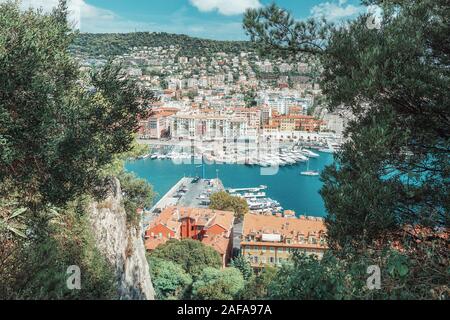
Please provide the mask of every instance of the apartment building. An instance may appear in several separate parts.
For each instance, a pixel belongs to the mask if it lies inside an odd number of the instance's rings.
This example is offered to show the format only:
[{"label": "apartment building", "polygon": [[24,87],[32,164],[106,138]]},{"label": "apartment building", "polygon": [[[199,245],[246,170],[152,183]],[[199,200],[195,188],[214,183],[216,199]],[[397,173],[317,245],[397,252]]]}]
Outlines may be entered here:
[{"label": "apartment building", "polygon": [[178,139],[221,140],[225,139],[230,140],[248,136],[248,123],[246,118],[237,117],[233,115],[225,115],[205,113],[200,113],[198,114],[178,114],[172,117],[171,126],[171,130],[172,138]]},{"label": "apartment building", "polygon": [[325,241],[326,228],[322,218],[310,217],[290,218],[252,214],[248,214],[244,217],[242,238],[241,245],[241,252],[244,257],[247,257],[253,267],[257,269],[267,266],[277,266],[288,260],[294,251],[300,251],[310,255],[315,255],[321,258],[327,249],[326,239]]},{"label": "apartment building", "polygon": [[227,265],[231,258],[233,245],[233,236],[234,212],[222,211],[200,208],[170,207],[163,210],[159,216],[151,222],[146,231],[145,238],[145,244],[147,251],[152,251],[160,245],[165,243],[171,239],[175,239],[179,240],[186,239],[192,239],[197,240],[211,247],[219,253],[222,259],[223,268]]},{"label": "apartment building", "polygon": [[261,110],[258,108],[250,108],[240,107],[238,108],[232,108],[231,110],[234,114],[235,116],[239,118],[243,118],[247,119],[248,127],[254,129],[259,129],[261,126]]},{"label": "apartment building", "polygon": [[318,120],[311,116],[297,115],[287,115],[274,117],[268,122],[273,126],[278,126],[280,131],[296,131],[315,132],[319,132],[324,125],[324,121]]},{"label": "apartment building", "polygon": [[165,136],[169,135],[170,129],[170,116],[174,115],[177,111],[167,107],[167,110],[162,109],[155,112],[147,118],[139,121],[140,128],[138,132],[139,138],[144,139],[159,139]]}]

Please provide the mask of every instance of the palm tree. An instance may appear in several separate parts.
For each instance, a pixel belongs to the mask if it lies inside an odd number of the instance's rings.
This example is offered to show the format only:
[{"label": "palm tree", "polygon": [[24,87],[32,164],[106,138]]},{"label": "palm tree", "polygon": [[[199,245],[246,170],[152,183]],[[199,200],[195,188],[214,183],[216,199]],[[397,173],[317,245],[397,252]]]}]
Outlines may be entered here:
[{"label": "palm tree", "polygon": [[23,215],[27,210],[27,208],[20,208],[8,213],[9,209],[4,211],[0,209],[0,232],[5,230],[21,237],[25,238],[26,236],[24,232],[26,225],[20,222],[22,213]]}]

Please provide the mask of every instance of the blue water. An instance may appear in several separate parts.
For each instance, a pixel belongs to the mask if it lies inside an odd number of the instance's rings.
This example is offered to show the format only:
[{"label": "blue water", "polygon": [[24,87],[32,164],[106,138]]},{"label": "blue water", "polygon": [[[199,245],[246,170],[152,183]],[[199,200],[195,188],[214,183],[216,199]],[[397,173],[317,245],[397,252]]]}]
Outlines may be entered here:
[{"label": "blue water", "polygon": [[[218,169],[218,175],[226,188],[238,188],[257,187],[261,185],[268,185],[267,195],[273,199],[279,201],[285,210],[293,210],[299,215],[306,215],[324,217],[326,213],[323,201],[319,194],[322,184],[319,177],[300,176],[300,172],[305,171],[307,167],[306,163],[293,166],[280,167],[277,174],[268,176],[261,175],[261,168],[242,165],[218,164],[204,166],[206,178],[216,178]],[[131,161],[126,164],[126,169],[145,179],[151,184],[158,195],[155,201],[159,200],[166,192],[184,176],[191,177],[202,176],[202,169],[195,165],[185,164],[181,165],[175,164],[170,160],[155,160],[148,159],[144,160]],[[320,153],[320,158],[310,160],[309,170],[323,171],[324,167],[333,163],[333,154]]]}]

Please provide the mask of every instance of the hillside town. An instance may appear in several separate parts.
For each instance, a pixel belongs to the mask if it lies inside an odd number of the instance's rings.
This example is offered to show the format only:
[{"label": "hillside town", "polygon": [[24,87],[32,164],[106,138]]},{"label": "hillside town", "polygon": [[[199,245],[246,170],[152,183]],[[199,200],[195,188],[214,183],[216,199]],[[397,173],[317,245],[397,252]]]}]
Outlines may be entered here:
[{"label": "hillside town", "polygon": [[[280,58],[272,59],[261,57],[253,51],[235,53],[217,52],[208,56],[183,56],[182,48],[175,45],[154,47],[133,47],[126,53],[115,57],[114,62],[124,66],[127,78],[135,80],[142,86],[152,91],[158,99],[150,106],[151,112],[147,118],[140,118],[139,141],[152,147],[152,153],[143,158],[191,162],[192,158],[201,163],[206,161],[266,166],[283,166],[306,161],[311,157],[319,157],[315,153],[301,148],[313,147],[323,152],[334,153],[339,147],[348,118],[335,114],[328,114],[321,106],[322,95],[317,80],[314,63],[284,61]],[[256,199],[260,193],[246,193],[250,211],[242,220],[235,219],[234,212],[208,209],[211,181],[185,178],[173,187],[177,192],[168,192],[151,210],[143,211],[146,250],[150,252],[170,240],[195,239],[212,248],[220,255],[223,267],[227,267],[236,253],[244,256],[255,270],[270,266],[280,266],[295,251],[300,250],[305,253],[321,257],[327,248],[325,237],[326,228],[323,219],[318,217],[300,216],[291,210],[283,210],[277,201],[270,199]],[[188,190],[204,183],[200,201],[186,201]],[[81,59],[84,72],[100,66],[107,61],[100,59]],[[275,150],[274,155],[266,155],[269,148]],[[242,194],[232,193],[232,195],[244,198]]]},{"label": "hillside town", "polygon": [[[264,58],[252,51],[236,53],[217,52],[208,56],[187,57],[182,55],[182,48],[173,44],[163,47],[130,47],[129,52],[115,57],[114,62],[119,63],[125,67],[127,77],[138,81],[140,85],[154,92],[159,101],[151,105],[152,113],[148,118],[140,120],[139,139],[146,140],[173,139],[178,140],[231,140],[239,137],[255,141],[259,137],[278,140],[308,138],[318,140],[321,133],[324,137],[341,138],[347,120],[336,114],[328,114],[321,106],[322,95],[319,88],[316,67],[313,62],[291,62],[278,58],[274,59]],[[99,58],[79,57],[83,70],[87,71],[103,65],[106,61]]]},{"label": "hillside town", "polygon": [[165,317],[183,319],[265,316],[282,319],[281,312],[299,309],[296,301],[403,300],[450,300],[450,201],[450,90],[450,2],[446,0],[314,0],[306,1],[232,0],[120,1],[80,0],[0,0],[0,300],[44,301],[161,300],[149,308],[160,308]]}]

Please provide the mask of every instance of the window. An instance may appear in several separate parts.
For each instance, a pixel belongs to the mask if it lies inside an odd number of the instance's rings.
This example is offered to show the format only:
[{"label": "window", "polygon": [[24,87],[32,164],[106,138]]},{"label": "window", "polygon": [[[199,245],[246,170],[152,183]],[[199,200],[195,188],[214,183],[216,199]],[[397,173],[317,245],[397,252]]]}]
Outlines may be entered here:
[{"label": "window", "polygon": [[262,252],[266,252],[266,247],[264,246],[260,249],[262,249]]},{"label": "window", "polygon": [[269,260],[271,264],[274,264],[275,262],[275,258],[274,257],[270,257]]},{"label": "window", "polygon": [[270,247],[270,252],[275,252],[275,247]]}]

